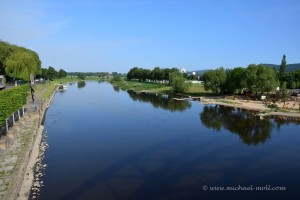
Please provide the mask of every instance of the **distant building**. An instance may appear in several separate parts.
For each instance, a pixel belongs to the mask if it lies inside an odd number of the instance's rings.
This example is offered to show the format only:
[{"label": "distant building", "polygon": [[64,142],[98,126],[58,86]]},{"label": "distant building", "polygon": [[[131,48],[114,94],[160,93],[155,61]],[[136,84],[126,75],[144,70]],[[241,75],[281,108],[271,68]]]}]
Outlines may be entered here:
[{"label": "distant building", "polygon": [[196,75],[196,72],[192,72],[192,75]]},{"label": "distant building", "polygon": [[186,73],[186,69],[184,68],[183,68],[179,71],[182,73]]}]

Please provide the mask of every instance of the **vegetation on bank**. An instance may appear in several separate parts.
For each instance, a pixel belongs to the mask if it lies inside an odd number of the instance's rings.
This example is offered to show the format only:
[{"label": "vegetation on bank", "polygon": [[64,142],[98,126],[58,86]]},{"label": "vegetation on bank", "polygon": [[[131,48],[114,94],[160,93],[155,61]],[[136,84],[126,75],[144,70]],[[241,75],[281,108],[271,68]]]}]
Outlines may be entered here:
[{"label": "vegetation on bank", "polygon": [[12,45],[6,42],[0,41],[0,74],[10,77],[12,77],[26,81],[30,81],[30,74],[36,74],[40,72],[41,68],[41,62],[37,53],[31,50],[16,45]]},{"label": "vegetation on bank", "polygon": [[[118,87],[124,90],[132,90],[137,92],[146,91],[150,92],[159,93],[170,94],[174,92],[174,91],[170,85],[160,83],[152,82],[141,82],[137,80],[132,80],[130,81],[122,79],[123,80],[115,81],[110,80],[111,84],[115,87]],[[206,91],[204,88],[203,84],[193,84],[189,83],[190,87],[189,88],[186,92],[180,93],[181,95],[192,96],[212,96],[216,94],[210,91]]]},{"label": "vegetation on bank", "polygon": [[279,69],[272,68],[261,64],[259,65],[252,64],[245,68],[239,67],[232,69],[225,69],[221,67],[215,70],[209,70],[202,75],[200,79],[204,81],[205,88],[213,91],[218,94],[229,94],[240,93],[247,91],[247,92],[256,96],[261,95],[267,92],[273,92],[278,87],[280,88],[281,92],[286,93],[286,89],[294,89],[300,87],[300,70],[298,70],[287,72],[286,67],[286,57],[284,54],[283,56],[281,65]]},{"label": "vegetation on bank", "polygon": [[66,77],[68,73],[62,69],[56,71],[53,67],[49,66],[48,68],[41,68],[41,62],[37,53],[29,49],[8,43],[0,40],[0,75],[4,75],[7,80],[13,81],[18,80],[22,80],[26,82],[30,81],[31,77],[36,78],[42,78],[46,80],[54,80],[55,78],[59,78]]},{"label": "vegetation on bank", "polygon": [[[187,82],[186,81],[186,77],[185,79],[184,74],[180,73],[178,69],[176,68],[164,68],[162,69],[158,67],[156,67],[152,70],[134,67],[134,68],[130,69],[126,76],[127,80],[137,79],[140,82],[148,82],[153,83],[164,84],[171,87],[173,92],[176,93],[184,93],[188,91],[191,86],[191,84]],[[116,80],[119,81],[121,80]]]},{"label": "vegetation on bank", "polygon": [[11,115],[14,112],[21,108],[26,102],[27,97],[29,92],[29,85],[27,84],[21,86],[12,88],[8,90],[1,91],[0,94],[0,125],[2,125],[5,121],[5,119]]}]

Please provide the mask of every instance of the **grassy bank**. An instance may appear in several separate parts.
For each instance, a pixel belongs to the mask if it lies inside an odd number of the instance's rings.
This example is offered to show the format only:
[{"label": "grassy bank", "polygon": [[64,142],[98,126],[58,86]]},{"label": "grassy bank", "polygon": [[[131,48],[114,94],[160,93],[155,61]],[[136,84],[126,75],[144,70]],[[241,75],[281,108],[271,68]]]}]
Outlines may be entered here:
[{"label": "grassy bank", "polygon": [[[171,87],[165,84],[155,83],[142,82],[134,81],[120,81],[118,82],[111,82],[112,85],[122,88],[124,90],[133,90],[137,92],[144,91],[146,91],[158,93],[171,93],[173,92]],[[188,92],[182,94],[182,95],[197,96],[211,96],[216,95],[210,91],[205,91],[204,86],[201,84],[192,84]]]}]

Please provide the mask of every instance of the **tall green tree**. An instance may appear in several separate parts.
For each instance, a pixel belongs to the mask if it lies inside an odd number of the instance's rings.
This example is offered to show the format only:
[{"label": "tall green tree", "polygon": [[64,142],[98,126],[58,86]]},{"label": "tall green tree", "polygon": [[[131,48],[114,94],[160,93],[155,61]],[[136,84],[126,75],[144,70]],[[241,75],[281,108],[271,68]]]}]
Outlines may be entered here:
[{"label": "tall green tree", "polygon": [[259,92],[261,94],[265,92],[269,92],[275,89],[278,85],[279,83],[277,79],[276,72],[275,70],[269,67],[262,65],[260,65],[250,64],[246,70],[246,81],[247,87],[251,92],[256,94],[257,96]]},{"label": "tall green tree", "polygon": [[226,73],[223,67],[221,67],[215,70],[210,70],[206,72],[202,75],[202,79],[204,82],[204,86],[205,90],[211,90],[217,94],[223,93],[225,88],[224,86],[226,82]]},{"label": "tall green tree", "polygon": [[245,72],[245,68],[239,67],[238,67],[231,70],[226,70],[227,76],[225,87],[225,89],[228,93],[232,93],[236,92],[241,93],[244,88],[246,87]]},{"label": "tall green tree", "polygon": [[186,83],[186,80],[181,73],[177,72],[173,72],[169,74],[170,81],[170,85],[172,88],[174,93],[175,92],[181,93],[183,92],[187,92],[189,89],[191,85],[190,83]]},{"label": "tall green tree", "polygon": [[56,78],[57,78],[57,72],[53,67],[49,66],[47,70],[47,75],[48,79],[53,80]]},{"label": "tall green tree", "polygon": [[63,69],[60,69],[57,73],[58,78],[62,78],[67,76],[66,70],[65,72]]},{"label": "tall green tree", "polygon": [[282,60],[279,71],[279,79],[281,83],[284,81],[285,81],[286,71],[286,57],[284,54]]},{"label": "tall green tree", "polygon": [[78,73],[78,75],[77,75],[79,80],[85,80],[85,74],[83,73]]},{"label": "tall green tree", "polygon": [[7,59],[6,57],[5,66],[5,71],[8,76],[17,78],[22,79],[26,81],[30,81],[30,74],[36,75],[40,73],[41,67],[41,61],[40,61],[38,56],[35,52],[25,51],[19,51],[12,53]]}]

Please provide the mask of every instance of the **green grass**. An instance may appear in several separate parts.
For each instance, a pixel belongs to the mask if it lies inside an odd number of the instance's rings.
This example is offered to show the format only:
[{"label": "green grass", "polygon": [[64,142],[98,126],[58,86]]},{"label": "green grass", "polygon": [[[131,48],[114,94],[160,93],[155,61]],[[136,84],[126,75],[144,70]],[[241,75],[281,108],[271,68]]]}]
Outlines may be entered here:
[{"label": "green grass", "polygon": [[[122,89],[127,90],[133,90],[138,92],[141,91],[147,91],[159,93],[172,93],[172,88],[169,86],[164,84],[154,83],[145,82],[131,81],[121,81],[119,82],[113,82],[112,84],[115,86],[121,87]],[[188,92],[182,94],[185,94],[183,95],[196,96],[214,96],[215,94],[210,91],[205,91],[203,84],[192,84]]]},{"label": "green grass", "polygon": [[192,85],[189,90],[186,94],[192,96],[216,96],[216,94],[211,91],[206,91],[204,88],[203,84],[192,84]]},{"label": "green grass", "polygon": [[138,92],[141,91],[145,91],[161,93],[167,93],[171,91],[172,89],[171,87],[164,84],[152,83],[145,82],[131,81],[122,81],[118,82],[115,82],[111,83],[115,86],[123,88],[121,89],[129,90],[133,90]]}]

